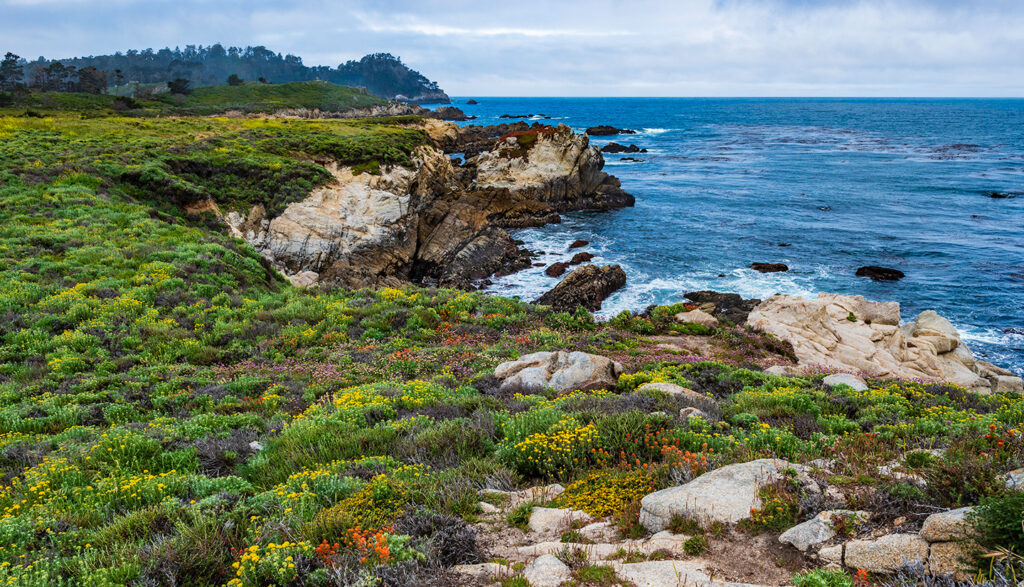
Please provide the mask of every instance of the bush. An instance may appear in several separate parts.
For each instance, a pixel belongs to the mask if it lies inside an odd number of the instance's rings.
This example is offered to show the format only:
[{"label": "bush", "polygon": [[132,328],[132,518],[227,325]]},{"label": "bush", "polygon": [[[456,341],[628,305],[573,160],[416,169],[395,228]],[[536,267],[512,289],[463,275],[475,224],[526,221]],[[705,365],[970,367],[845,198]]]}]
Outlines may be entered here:
[{"label": "bush", "polygon": [[975,527],[975,539],[984,549],[993,550],[999,547],[1020,555],[1024,555],[1024,492],[1011,492],[1001,496],[985,498],[972,512],[971,519]]},{"label": "bush", "polygon": [[796,573],[791,580],[793,587],[853,587],[854,584],[852,578],[843,571],[831,569],[818,569],[805,573]]},{"label": "bush", "polygon": [[584,478],[567,486],[564,493],[557,500],[558,506],[584,511],[595,517],[605,517],[622,511],[648,494],[656,490],[657,486],[653,475],[644,470],[629,472],[613,470],[601,470],[589,474]]},{"label": "bush", "polygon": [[708,550],[709,546],[707,538],[702,535],[696,535],[688,539],[684,542],[683,549],[686,554],[690,556],[697,556]]}]

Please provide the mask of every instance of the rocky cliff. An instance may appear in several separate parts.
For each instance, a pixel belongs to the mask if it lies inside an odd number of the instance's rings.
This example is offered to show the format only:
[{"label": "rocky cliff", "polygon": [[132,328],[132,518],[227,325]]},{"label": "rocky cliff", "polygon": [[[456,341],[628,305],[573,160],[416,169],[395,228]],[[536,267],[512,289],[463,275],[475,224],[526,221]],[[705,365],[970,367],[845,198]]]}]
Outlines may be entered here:
[{"label": "rocky cliff", "polygon": [[[559,212],[587,209],[605,210],[633,205],[633,197],[621,190],[618,180],[602,171],[604,160],[596,147],[590,146],[586,136],[574,134],[567,126],[531,128],[497,140],[491,149],[467,160],[464,166],[455,165],[439,147],[422,147],[417,151],[412,168],[391,167],[376,175],[355,173],[347,167],[328,166],[336,181],[311,193],[304,200],[290,205],[278,216],[270,219],[259,205],[244,214],[232,213],[224,217],[234,235],[245,239],[297,285],[325,282],[354,288],[417,282],[464,288],[496,272],[513,270],[530,262],[525,252],[519,250],[505,228],[536,226],[560,220]],[[454,125],[430,119],[419,124],[437,144],[457,149],[460,135]]]}]

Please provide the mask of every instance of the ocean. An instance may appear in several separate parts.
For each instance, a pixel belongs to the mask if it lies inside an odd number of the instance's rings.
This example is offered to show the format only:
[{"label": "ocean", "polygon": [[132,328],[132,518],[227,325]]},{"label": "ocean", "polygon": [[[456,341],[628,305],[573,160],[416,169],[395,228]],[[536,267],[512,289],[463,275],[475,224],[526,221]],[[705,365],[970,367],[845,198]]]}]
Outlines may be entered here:
[{"label": "ocean", "polygon": [[[627,286],[605,301],[600,316],[683,300],[684,292],[709,289],[761,298],[779,293],[813,297],[821,291],[862,295],[871,300],[900,302],[904,321],[930,308],[951,320],[977,356],[1024,374],[1024,100],[970,99],[686,99],[664,98],[479,98],[479,105],[465,105],[466,98],[454,98],[452,104],[479,118],[465,124],[496,124],[503,114],[549,115],[541,123],[566,124],[579,132],[598,123],[638,130],[636,135],[591,138],[598,147],[613,141],[648,149],[640,154],[605,154],[606,167],[636,199],[636,207],[611,212],[565,214],[561,224],[514,232],[546,265],[572,256],[567,246],[576,239],[588,240],[594,263],[622,265],[628,277]],[[495,280],[488,292],[532,300],[558,282],[537,267]],[[907,276],[898,282],[876,282],[854,275],[857,267],[875,264],[902,270]],[[748,268],[752,262],[785,263],[789,272],[763,274]]]}]

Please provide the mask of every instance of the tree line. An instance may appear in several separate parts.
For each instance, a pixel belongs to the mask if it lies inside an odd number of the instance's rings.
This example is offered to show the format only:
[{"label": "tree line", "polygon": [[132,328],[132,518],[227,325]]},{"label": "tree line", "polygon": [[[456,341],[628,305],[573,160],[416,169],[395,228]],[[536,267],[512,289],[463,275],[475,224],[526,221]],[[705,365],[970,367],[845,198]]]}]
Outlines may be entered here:
[{"label": "tree line", "polygon": [[49,60],[41,57],[34,61],[27,61],[12,53],[5,58],[0,87],[21,86],[49,91],[71,91],[102,92],[107,86],[121,86],[127,83],[151,84],[187,80],[191,87],[222,84],[230,77],[232,83],[260,80],[269,83],[321,80],[344,85],[364,87],[373,94],[387,98],[443,97],[442,102],[448,98],[437,84],[401,62],[400,58],[387,53],[376,53],[332,67],[324,66],[306,66],[298,56],[273,52],[265,47],[224,47],[220,43],[208,46],[190,45],[180,48],[132,50],[105,55]]}]

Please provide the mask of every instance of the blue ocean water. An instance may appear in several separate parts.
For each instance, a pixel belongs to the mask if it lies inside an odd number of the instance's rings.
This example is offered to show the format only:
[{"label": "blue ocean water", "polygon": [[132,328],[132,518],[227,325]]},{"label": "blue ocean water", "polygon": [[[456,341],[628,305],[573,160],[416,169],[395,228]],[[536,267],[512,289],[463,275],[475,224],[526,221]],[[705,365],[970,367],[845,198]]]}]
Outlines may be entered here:
[{"label": "blue ocean water", "polygon": [[[453,104],[478,117],[474,124],[500,123],[502,114],[543,114],[578,131],[599,123],[637,130],[638,134],[591,139],[597,146],[613,141],[649,149],[644,154],[606,155],[606,170],[620,178],[624,189],[636,197],[636,207],[611,212],[566,214],[562,224],[516,232],[531,250],[542,250],[545,264],[570,258],[567,246],[577,238],[588,240],[596,263],[619,263],[629,276],[627,286],[604,303],[602,315],[680,300],[686,291],[710,289],[763,298],[777,292],[811,297],[821,291],[863,295],[871,300],[900,301],[904,320],[932,308],[955,323],[976,355],[1024,374],[1024,333],[1024,307],[1024,100],[832,99],[480,98],[477,106],[456,98]],[[556,283],[538,267],[496,280],[490,291],[532,300]],[[905,271],[906,279],[882,284],[853,275],[861,265],[880,265]],[[788,264],[787,273],[762,274],[747,268],[754,261]],[[1010,197],[993,199],[992,191]]]}]

